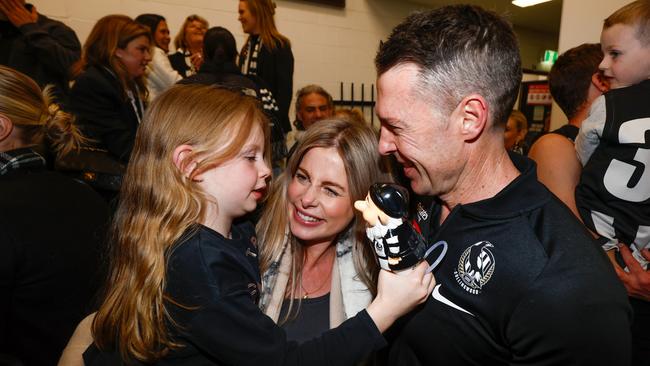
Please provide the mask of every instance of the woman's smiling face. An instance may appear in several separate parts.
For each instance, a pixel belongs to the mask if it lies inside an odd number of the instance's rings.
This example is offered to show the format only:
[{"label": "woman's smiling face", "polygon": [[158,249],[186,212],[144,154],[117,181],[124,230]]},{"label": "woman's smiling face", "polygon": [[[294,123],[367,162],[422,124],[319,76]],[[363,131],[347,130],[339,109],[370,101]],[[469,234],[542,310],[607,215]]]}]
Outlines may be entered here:
[{"label": "woman's smiling face", "polygon": [[314,244],[333,241],[337,235],[346,229],[354,218],[354,211],[349,190],[348,178],[343,161],[335,148],[326,148],[316,147],[308,151],[303,158],[287,189],[290,230],[294,236],[304,244]]}]

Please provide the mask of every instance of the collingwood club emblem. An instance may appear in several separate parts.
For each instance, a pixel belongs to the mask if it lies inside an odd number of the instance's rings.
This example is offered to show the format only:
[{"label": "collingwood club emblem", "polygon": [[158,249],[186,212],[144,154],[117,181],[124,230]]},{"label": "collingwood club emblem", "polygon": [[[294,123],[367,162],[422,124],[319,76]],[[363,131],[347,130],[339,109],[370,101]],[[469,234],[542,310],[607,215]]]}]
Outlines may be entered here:
[{"label": "collingwood club emblem", "polygon": [[475,295],[479,294],[483,286],[489,281],[495,270],[495,259],[493,254],[490,249],[495,246],[487,241],[481,241],[467,248],[461,256],[457,268],[454,272],[455,279],[462,288],[468,292]]}]

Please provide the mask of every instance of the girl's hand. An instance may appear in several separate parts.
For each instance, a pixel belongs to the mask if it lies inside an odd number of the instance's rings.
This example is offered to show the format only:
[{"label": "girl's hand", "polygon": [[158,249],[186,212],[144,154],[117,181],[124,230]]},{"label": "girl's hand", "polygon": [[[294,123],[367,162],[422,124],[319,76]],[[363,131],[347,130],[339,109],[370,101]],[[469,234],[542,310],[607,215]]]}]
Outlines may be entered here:
[{"label": "girl's hand", "polygon": [[383,332],[390,327],[395,320],[407,313],[426,300],[431,293],[436,283],[432,273],[425,273],[429,265],[426,261],[422,261],[419,265],[411,269],[404,270],[398,274],[389,272],[384,270],[380,270],[378,284],[378,292],[377,296],[367,308],[368,313],[375,323],[380,332]]}]

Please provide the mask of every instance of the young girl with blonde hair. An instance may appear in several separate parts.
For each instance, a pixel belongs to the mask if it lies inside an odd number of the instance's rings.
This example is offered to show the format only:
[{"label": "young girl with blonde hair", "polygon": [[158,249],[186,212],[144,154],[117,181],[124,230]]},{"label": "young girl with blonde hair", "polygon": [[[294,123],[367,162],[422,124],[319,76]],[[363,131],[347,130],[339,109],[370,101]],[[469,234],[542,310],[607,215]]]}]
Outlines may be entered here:
[{"label": "young girl with blonde hair", "polygon": [[423,266],[405,278],[388,273],[380,275],[378,296],[368,308],[343,324],[338,329],[302,345],[287,341],[284,332],[258,309],[260,278],[257,255],[257,241],[251,224],[234,222],[253,210],[263,195],[270,172],[267,163],[268,124],[255,99],[238,92],[197,85],[177,85],[161,95],[152,104],[138,133],[131,161],[128,167],[113,228],[113,248],[111,254],[111,267],[106,294],[92,325],[94,344],[83,354],[87,366],[142,362],[162,365],[231,364],[236,365],[353,364],[384,343],[381,334],[395,319],[425,300],[434,282]]}]

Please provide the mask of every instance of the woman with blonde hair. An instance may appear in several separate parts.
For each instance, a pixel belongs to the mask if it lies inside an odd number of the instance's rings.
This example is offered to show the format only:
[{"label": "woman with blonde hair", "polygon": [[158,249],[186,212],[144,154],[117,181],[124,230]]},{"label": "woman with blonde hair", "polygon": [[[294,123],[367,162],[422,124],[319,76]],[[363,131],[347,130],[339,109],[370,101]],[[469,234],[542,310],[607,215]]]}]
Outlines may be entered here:
[{"label": "woman with blonde hair", "polygon": [[95,141],[97,148],[104,149],[121,162],[127,162],[133,146],[135,135],[144,113],[147,92],[144,76],[147,65],[151,60],[151,34],[148,28],[123,15],[110,15],[102,18],[95,24],[83,47],[82,58],[76,68],[76,78],[70,94],[69,108],[77,117],[78,122],[85,135]]},{"label": "woman with blonde hair", "polygon": [[507,122],[504,133],[504,145],[506,150],[510,150],[525,156],[527,152],[528,148],[526,144],[526,137],[528,130],[528,125],[526,116],[521,112],[517,110],[512,110]]},{"label": "woman with blonde hair", "polygon": [[83,355],[87,366],[139,363],[165,365],[298,365],[351,365],[384,343],[380,334],[397,318],[427,298],[434,282],[425,267],[417,268],[408,278],[388,273],[379,276],[378,298],[364,311],[320,339],[300,345],[287,341],[284,332],[258,308],[260,278],[256,238],[251,224],[240,220],[246,213],[253,211],[263,195],[270,172],[266,162],[268,157],[268,126],[256,100],[240,92],[199,85],[177,85],[162,94],[152,104],[138,134],[113,226],[111,265],[105,296],[92,324],[93,343]]},{"label": "woman with blonde hair", "polygon": [[372,245],[366,241],[365,222],[353,208],[353,202],[364,199],[372,183],[389,180],[388,175],[382,172],[382,160],[377,151],[377,136],[369,126],[339,119],[330,119],[314,124],[306,131],[289,160],[287,168],[274,187],[257,226],[260,244],[260,267],[263,274],[263,286],[261,308],[287,331],[288,338],[302,342],[318,336],[328,329],[335,327],[367,306],[375,295],[378,268]]},{"label": "woman with blonde hair", "polygon": [[244,75],[256,75],[266,82],[278,102],[281,127],[285,136],[291,129],[288,112],[293,92],[294,59],[289,39],[278,32],[274,19],[276,4],[271,0],[239,0],[238,12],[243,31],[249,35],[240,53],[239,62],[240,69]]},{"label": "woman with blonde hair", "polygon": [[54,364],[75,326],[92,305],[98,282],[99,254],[102,250],[102,228],[107,220],[107,208],[102,198],[86,185],[46,168],[46,155],[42,152],[50,149],[58,156],[63,156],[78,148],[85,141],[74,124],[72,118],[53,103],[53,86],[48,86],[42,91],[34,80],[15,70],[0,65],[0,244],[0,297],[4,300],[0,310],[0,353],[7,353],[18,360],[15,364],[36,365]]},{"label": "woman with blonde hair", "polygon": [[176,52],[168,57],[172,66],[183,78],[188,77],[197,73],[204,61],[203,48],[205,34],[209,27],[208,21],[202,17],[194,14],[187,17],[184,22],[179,32],[174,39],[174,45],[176,48]]}]

